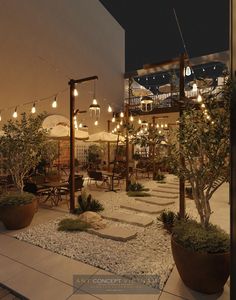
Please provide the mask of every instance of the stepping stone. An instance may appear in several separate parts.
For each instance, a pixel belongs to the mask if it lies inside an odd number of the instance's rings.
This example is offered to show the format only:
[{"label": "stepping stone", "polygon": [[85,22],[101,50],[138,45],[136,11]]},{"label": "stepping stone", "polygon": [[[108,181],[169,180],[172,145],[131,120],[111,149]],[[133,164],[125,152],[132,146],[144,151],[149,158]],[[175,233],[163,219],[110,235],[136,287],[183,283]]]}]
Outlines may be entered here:
[{"label": "stepping stone", "polygon": [[179,190],[179,188],[176,184],[176,186],[167,184],[165,185],[158,185],[158,190],[159,188],[165,190],[163,189],[169,190],[169,188],[172,192],[172,190],[177,191]]},{"label": "stepping stone", "polygon": [[[125,204],[123,204],[119,207],[135,211],[140,212],[151,214],[157,214],[162,212],[163,210],[163,209],[156,206],[157,205],[152,205],[144,203],[143,203],[136,201],[131,202],[133,203],[129,202]],[[140,199],[136,199],[134,200],[138,200]]]},{"label": "stepping stone", "polygon": [[159,188],[157,189],[153,189],[152,191],[160,193],[163,193],[173,195],[173,194],[177,195],[180,193],[176,190],[168,190],[161,188],[163,189]]},{"label": "stepping stone", "polygon": [[151,194],[152,198],[157,197],[155,198],[164,199],[177,199],[179,197],[178,194],[177,192],[177,194],[165,192],[155,192],[157,193],[153,193]]},{"label": "stepping stone", "polygon": [[152,224],[153,223],[153,219],[150,218],[145,216],[141,216],[134,214],[129,214],[121,212],[110,212],[112,213],[102,214],[101,214],[103,218],[110,220],[127,223],[144,227],[146,227]]},{"label": "stepping stone", "polygon": [[152,204],[160,206],[167,206],[175,203],[175,201],[171,199],[164,199],[148,197],[149,198],[135,198],[135,200],[150,204]]},{"label": "stepping stone", "polygon": [[92,234],[94,234],[100,237],[118,241],[122,241],[124,242],[132,239],[136,237],[137,233],[136,231],[120,227],[116,226],[110,226],[103,229],[96,230],[91,228],[86,230],[88,232]]}]

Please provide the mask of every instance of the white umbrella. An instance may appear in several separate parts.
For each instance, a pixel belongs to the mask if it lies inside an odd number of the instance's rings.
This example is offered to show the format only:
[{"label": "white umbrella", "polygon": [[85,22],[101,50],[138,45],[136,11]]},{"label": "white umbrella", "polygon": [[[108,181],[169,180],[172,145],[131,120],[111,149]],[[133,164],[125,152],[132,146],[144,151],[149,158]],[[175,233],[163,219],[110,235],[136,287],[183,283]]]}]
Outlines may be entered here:
[{"label": "white umbrella", "polygon": [[69,125],[70,123],[68,118],[65,117],[60,115],[51,115],[47,117],[46,117],[43,122],[42,125],[43,128],[46,129],[51,129],[58,125],[70,126]]},{"label": "white umbrella", "polygon": [[[66,139],[70,137],[70,130],[69,126],[60,125],[56,125],[51,129],[49,133],[49,137],[53,138],[62,139]],[[89,139],[88,138],[88,132],[83,131],[81,130],[75,129],[75,138],[81,140]]]},{"label": "white umbrella", "polygon": [[[86,141],[89,142],[117,142],[118,138],[118,135],[111,133],[109,133],[105,131],[103,131],[90,135],[88,140]],[[119,141],[124,141],[124,137],[120,136],[119,137]]]}]

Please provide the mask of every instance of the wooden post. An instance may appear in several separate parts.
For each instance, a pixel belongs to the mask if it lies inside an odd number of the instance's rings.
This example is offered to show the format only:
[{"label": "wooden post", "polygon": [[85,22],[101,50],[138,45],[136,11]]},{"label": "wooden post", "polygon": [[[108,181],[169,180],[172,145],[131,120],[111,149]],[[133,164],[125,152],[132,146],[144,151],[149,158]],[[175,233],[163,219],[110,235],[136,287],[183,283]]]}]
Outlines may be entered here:
[{"label": "wooden post", "polygon": [[[184,71],[185,55],[181,53],[179,64],[179,73],[180,71],[179,78],[179,112],[180,118],[181,118],[183,114],[184,104],[183,102],[185,97],[184,84]],[[179,183],[179,213],[181,218],[184,218],[185,214],[185,184],[184,177],[180,176]],[[180,159],[180,165],[184,164],[184,157],[181,152],[181,138],[179,139]],[[179,127],[180,133],[184,130],[183,125],[180,121]]]},{"label": "wooden post", "polygon": [[[236,121],[235,123],[236,115],[236,92],[234,88],[233,94],[231,99],[230,110],[230,148],[231,146],[230,153],[231,151],[230,160],[231,175],[230,178],[230,226],[231,248],[231,254],[230,287],[230,299],[236,299]],[[236,75],[236,38],[235,34],[236,22],[236,0],[231,0],[230,3],[230,48],[230,64],[231,78],[235,83]]]},{"label": "wooden post", "polygon": [[[109,141],[107,146],[109,147],[107,148],[108,154],[107,158],[108,160],[108,171],[110,171],[110,143]],[[111,121],[110,120],[106,121],[108,122],[108,131],[110,134],[110,127]]]},{"label": "wooden post", "polygon": [[70,90],[70,213],[74,213],[75,207],[74,199],[75,189],[75,130],[74,123],[75,103],[75,98],[74,94],[75,84],[75,80],[71,79],[69,82]]},{"label": "wooden post", "polygon": [[126,134],[126,191],[128,191],[129,186],[130,182],[129,175],[129,131],[128,127],[129,123],[129,111],[131,96],[131,88],[132,80],[133,79],[129,78],[129,91],[128,103],[125,103],[125,116]]}]

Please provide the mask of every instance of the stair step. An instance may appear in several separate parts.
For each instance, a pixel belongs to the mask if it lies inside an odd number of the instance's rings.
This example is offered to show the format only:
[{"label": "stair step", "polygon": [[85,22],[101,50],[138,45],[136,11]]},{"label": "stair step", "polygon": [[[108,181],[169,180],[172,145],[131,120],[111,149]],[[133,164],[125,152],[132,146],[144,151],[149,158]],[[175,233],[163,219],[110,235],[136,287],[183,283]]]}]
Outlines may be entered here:
[{"label": "stair step", "polygon": [[122,208],[123,208],[135,211],[140,212],[151,214],[157,214],[162,212],[163,210],[162,208],[155,206],[157,205],[153,205],[136,201],[131,202],[133,203],[129,202],[120,206]]},{"label": "stair step", "polygon": [[153,219],[150,218],[145,216],[140,216],[135,214],[131,214],[120,212],[113,212],[109,213],[103,213],[101,214],[103,218],[110,220],[121,222],[122,222],[139,226],[146,227],[152,224],[153,223]]},{"label": "stair step", "polygon": [[135,198],[136,201],[138,201],[154,205],[163,206],[167,206],[175,203],[176,202],[172,199],[164,199],[148,197],[146,198],[142,197],[144,198]]},{"label": "stair step", "polygon": [[110,226],[103,229],[98,229],[98,230],[90,228],[91,229],[87,229],[87,232],[94,234],[100,237],[123,242],[130,240],[136,237],[137,233],[137,231],[124,228],[116,226]]}]

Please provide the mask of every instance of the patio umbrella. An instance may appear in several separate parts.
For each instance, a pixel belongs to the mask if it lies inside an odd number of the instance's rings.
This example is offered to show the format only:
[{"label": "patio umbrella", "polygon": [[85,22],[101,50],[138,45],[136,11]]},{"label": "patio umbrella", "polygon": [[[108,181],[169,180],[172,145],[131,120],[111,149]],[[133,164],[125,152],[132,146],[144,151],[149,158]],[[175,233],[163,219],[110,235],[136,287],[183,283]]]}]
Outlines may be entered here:
[{"label": "patio umbrella", "polygon": [[[50,130],[49,135],[50,138],[61,139],[69,139],[70,135],[70,130],[69,126],[60,125],[56,125]],[[84,140],[88,139],[88,132],[76,129],[75,130],[75,138],[79,140]]]},{"label": "patio umbrella", "polygon": [[[89,142],[96,142],[100,143],[105,142],[110,142],[112,143],[117,142],[118,136],[118,135],[111,133],[109,133],[105,131],[103,131],[90,135],[88,140],[86,141]],[[119,139],[120,141],[124,141],[125,140],[123,136],[122,138],[120,135]]]},{"label": "patio umbrella", "polygon": [[45,118],[42,124],[42,127],[45,129],[51,129],[56,126],[59,125],[69,126],[70,123],[68,118],[65,117],[61,115],[50,115]]},{"label": "patio umbrella", "polygon": [[132,92],[133,96],[137,97],[148,96],[153,95],[153,93],[148,89],[147,89],[143,86],[138,83],[134,80],[133,81],[131,85]]}]

